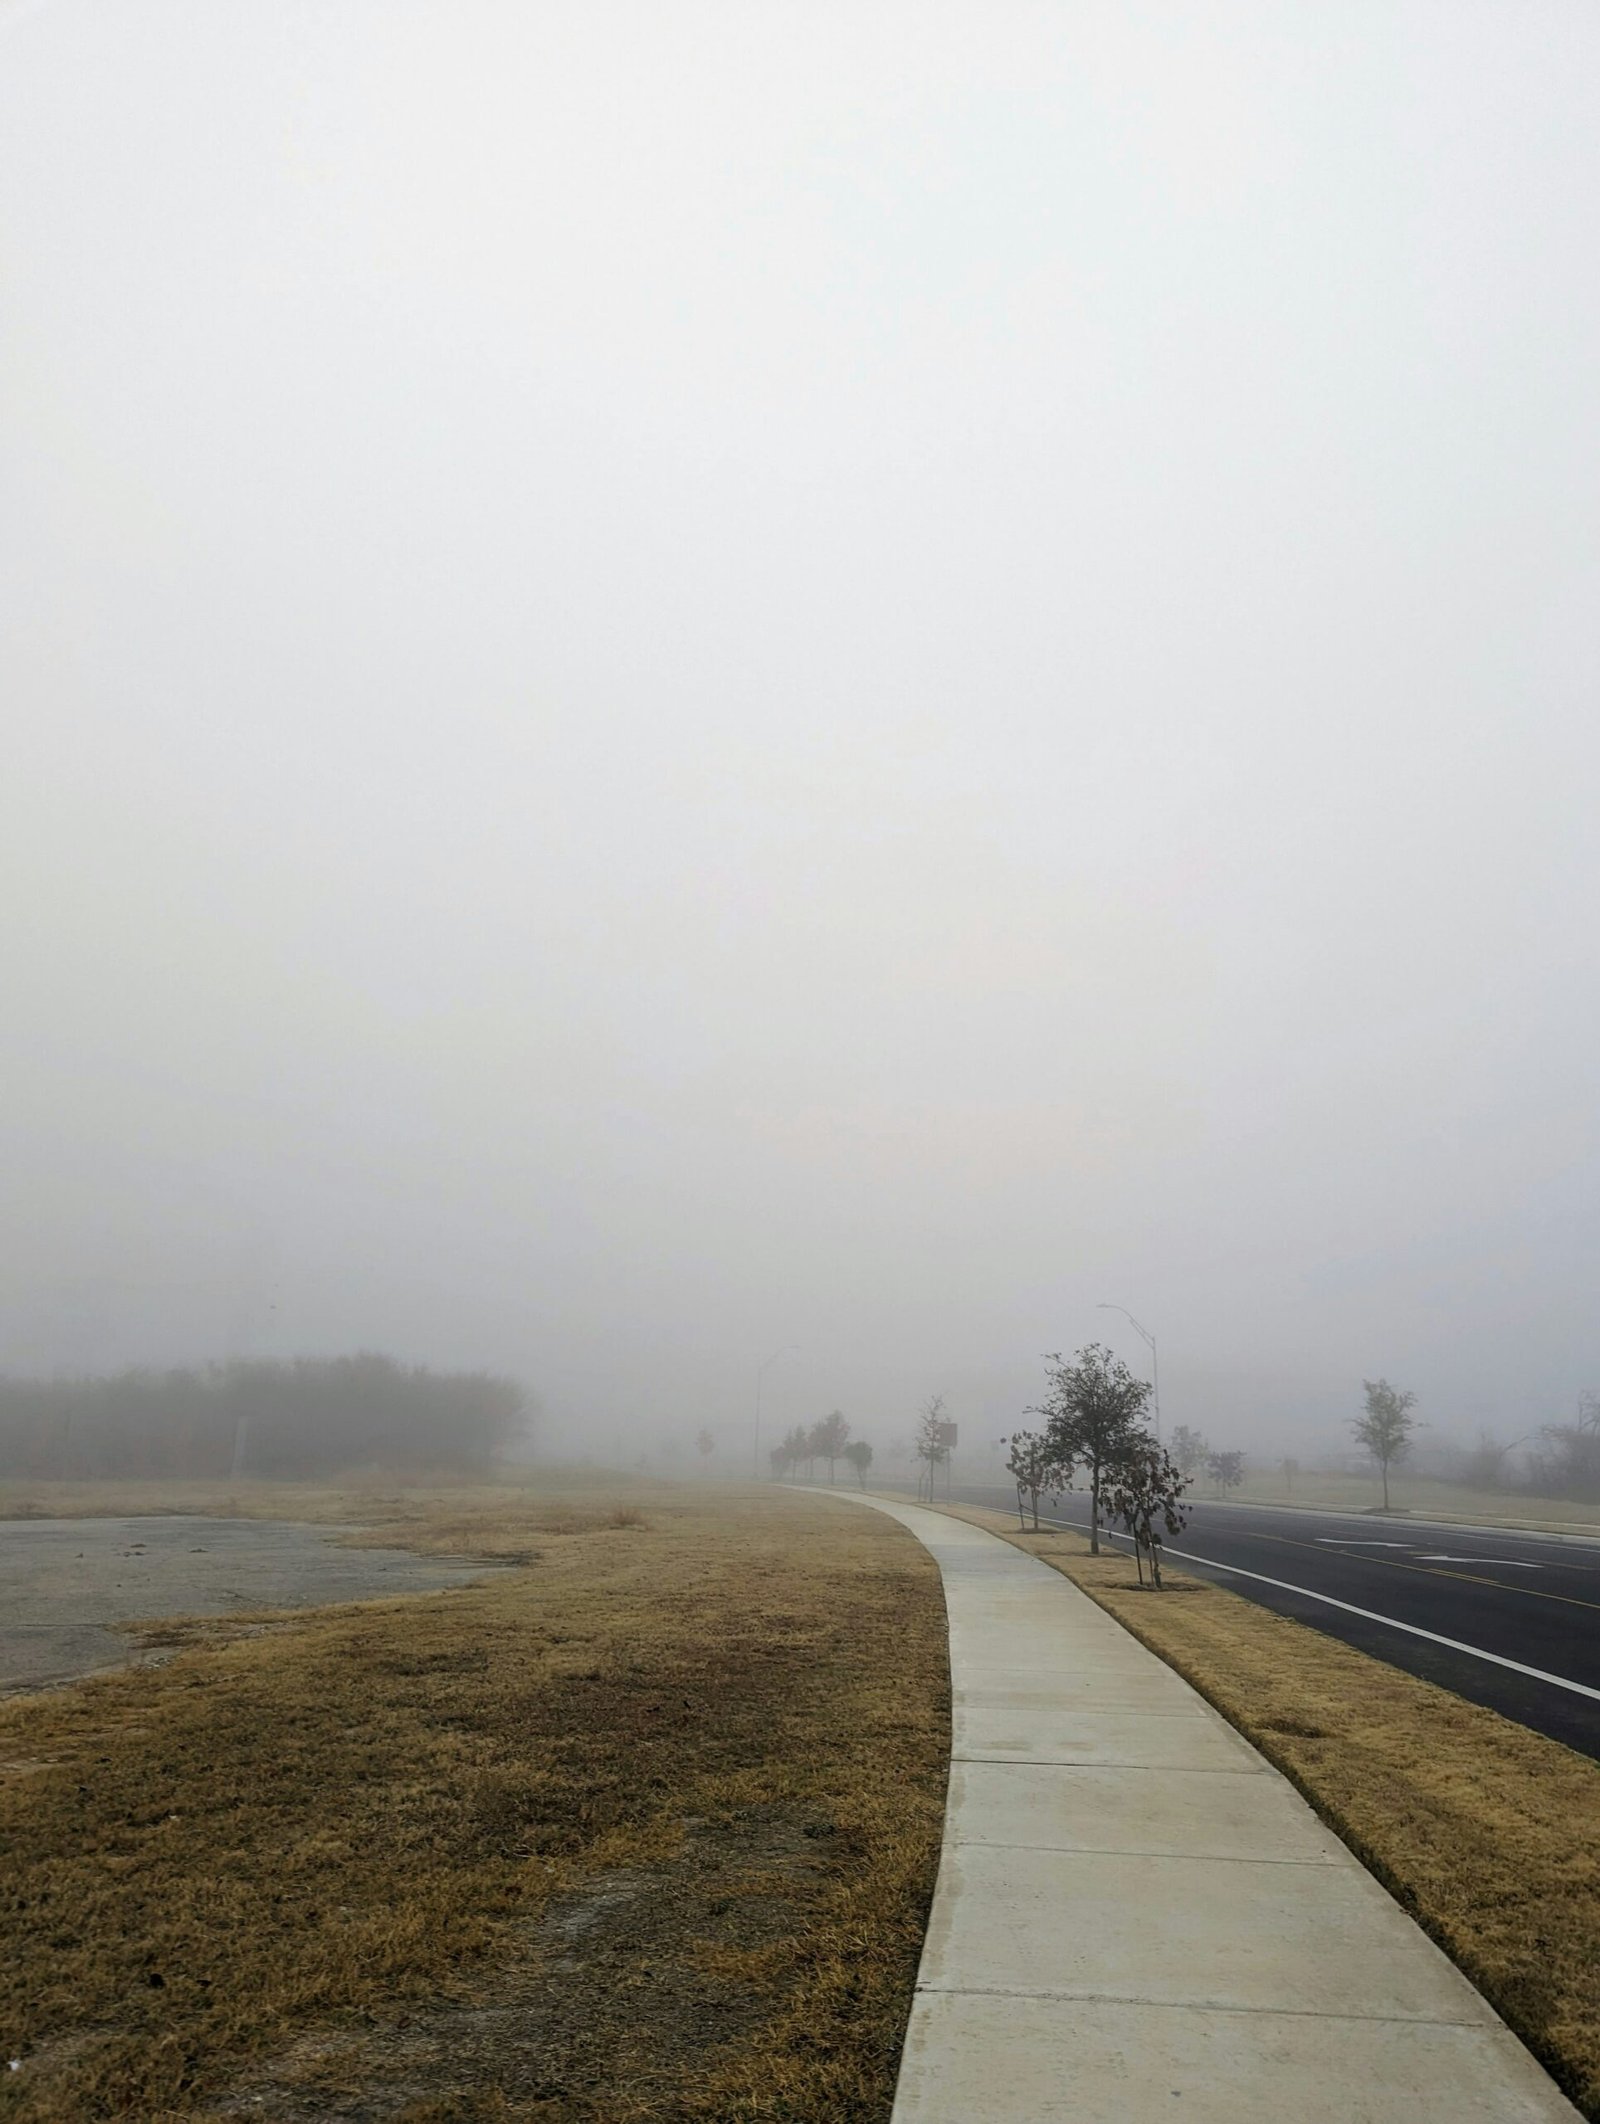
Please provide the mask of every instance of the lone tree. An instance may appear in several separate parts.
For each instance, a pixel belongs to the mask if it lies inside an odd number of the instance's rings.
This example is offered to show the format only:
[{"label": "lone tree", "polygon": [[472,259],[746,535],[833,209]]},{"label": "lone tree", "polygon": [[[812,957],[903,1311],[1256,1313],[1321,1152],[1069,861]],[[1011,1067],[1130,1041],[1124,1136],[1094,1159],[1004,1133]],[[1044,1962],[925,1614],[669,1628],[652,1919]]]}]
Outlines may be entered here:
[{"label": "lone tree", "polygon": [[1209,1448],[1203,1434],[1192,1426],[1179,1424],[1172,1430],[1169,1448],[1170,1456],[1180,1471],[1187,1476],[1193,1477],[1206,1464]]},{"label": "lone tree", "polygon": [[[925,1464],[929,1498],[933,1496],[935,1470],[949,1459],[948,1419],[945,1396],[934,1393],[923,1407],[918,1419],[915,1447],[917,1458]],[[922,1490],[923,1476],[919,1474],[918,1495]]]},{"label": "lone tree", "polygon": [[1398,1390],[1382,1377],[1376,1381],[1363,1380],[1365,1407],[1362,1415],[1351,1422],[1355,1436],[1377,1462],[1381,1471],[1384,1511],[1389,1509],[1389,1466],[1405,1460],[1417,1420],[1411,1413],[1418,1399],[1414,1392]]},{"label": "lone tree", "polygon": [[703,1460],[708,1460],[715,1449],[715,1439],[709,1428],[702,1427],[696,1436],[696,1447]]},{"label": "lone tree", "polygon": [[783,1465],[787,1473],[797,1471],[802,1461],[807,1461],[811,1453],[810,1436],[805,1427],[795,1424],[784,1437],[782,1448],[784,1458]]},{"label": "lone tree", "polygon": [[836,1410],[813,1426],[809,1443],[814,1454],[827,1460],[830,1486],[834,1481],[835,1463],[844,1452],[849,1438],[850,1428],[842,1413]]},{"label": "lone tree", "polygon": [[1073,1471],[1081,1468],[1088,1476],[1091,1500],[1091,1554],[1098,1554],[1102,1486],[1106,1471],[1131,1447],[1152,1391],[1150,1383],[1138,1379],[1105,1346],[1095,1343],[1080,1349],[1070,1364],[1057,1352],[1047,1358],[1047,1391],[1044,1403],[1030,1412],[1046,1417],[1045,1439],[1064,1483],[1070,1481]]},{"label": "lone tree", "polygon": [[1242,1450],[1231,1450],[1221,1452],[1213,1451],[1207,1455],[1207,1469],[1218,1487],[1219,1493],[1225,1496],[1228,1490],[1242,1483],[1246,1456]]},{"label": "lone tree", "polygon": [[1048,1442],[1042,1434],[1024,1431],[1013,1434],[1009,1440],[1008,1470],[1012,1473],[1017,1487],[1019,1524],[1023,1524],[1023,1495],[1031,1499],[1033,1530],[1039,1531],[1039,1501],[1041,1494],[1056,1495],[1064,1487],[1069,1471],[1063,1471],[1053,1457]]},{"label": "lone tree", "polygon": [[860,1487],[865,1490],[867,1473],[874,1457],[872,1444],[863,1440],[855,1440],[845,1445],[842,1456],[856,1471]]},{"label": "lone tree", "polygon": [[1139,1583],[1144,1584],[1144,1558],[1149,1557],[1153,1589],[1162,1590],[1160,1557],[1163,1535],[1180,1535],[1187,1522],[1180,1500],[1190,1481],[1155,1438],[1146,1433],[1136,1437],[1106,1472],[1105,1499],[1108,1512],[1122,1521],[1134,1541]]}]

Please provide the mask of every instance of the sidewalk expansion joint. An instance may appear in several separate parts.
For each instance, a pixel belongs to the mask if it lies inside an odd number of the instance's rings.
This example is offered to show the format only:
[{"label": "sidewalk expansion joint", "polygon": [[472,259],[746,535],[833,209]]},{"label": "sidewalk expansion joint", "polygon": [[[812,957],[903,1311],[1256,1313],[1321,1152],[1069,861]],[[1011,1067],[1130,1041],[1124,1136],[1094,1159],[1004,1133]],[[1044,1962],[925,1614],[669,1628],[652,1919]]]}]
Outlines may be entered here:
[{"label": "sidewalk expansion joint", "polygon": [[985,1763],[999,1766],[1110,1770],[1153,1770],[1164,1776],[1260,1775],[1270,1769],[1264,1760],[1254,1764],[1244,1760],[1234,1764],[1166,1766],[1127,1763],[1099,1756],[988,1755],[952,1750],[952,1763]]},{"label": "sidewalk expansion joint", "polygon": [[1091,1989],[1060,1989],[926,1983],[919,1980],[916,1989],[919,1996],[1033,1999],[1076,2004],[1103,2004],[1132,2006],[1140,2009],[1198,2013],[1218,2013],[1395,2026],[1461,2028],[1483,2031],[1496,2025],[1484,2018],[1458,2018],[1453,2016],[1380,2014],[1273,2005],[1248,2005],[1232,1999],[1172,1999]]},{"label": "sidewalk expansion joint", "polygon": [[1333,1853],[1304,1857],[1244,1853],[1232,1854],[1186,1850],[1157,1851],[1136,1847],[1089,1846],[1043,1842],[1036,1839],[1024,1842],[1008,1838],[971,1836],[956,1832],[949,1839],[950,1849],[1006,1849],[1050,1852],[1054,1855],[1094,1858],[1125,1857],[1186,1864],[1259,1866],[1342,1867],[1341,1855]]}]

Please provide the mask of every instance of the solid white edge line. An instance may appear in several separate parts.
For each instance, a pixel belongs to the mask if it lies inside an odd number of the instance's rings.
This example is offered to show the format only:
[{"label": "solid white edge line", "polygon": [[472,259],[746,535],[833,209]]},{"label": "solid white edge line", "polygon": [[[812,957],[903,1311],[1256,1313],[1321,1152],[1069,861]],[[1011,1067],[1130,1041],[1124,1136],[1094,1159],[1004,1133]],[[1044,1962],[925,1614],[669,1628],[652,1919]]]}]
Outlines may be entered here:
[{"label": "solid white edge line", "polygon": [[[1600,1690],[1388,1616],[1270,1576],[1171,1548],[1163,1543],[1163,1554],[1287,1590],[1351,1614],[1398,1630],[1599,1702]],[[1103,1527],[1102,1532],[1109,1539],[1128,1538]],[[1078,1530],[1081,1523],[1056,1522]]]}]

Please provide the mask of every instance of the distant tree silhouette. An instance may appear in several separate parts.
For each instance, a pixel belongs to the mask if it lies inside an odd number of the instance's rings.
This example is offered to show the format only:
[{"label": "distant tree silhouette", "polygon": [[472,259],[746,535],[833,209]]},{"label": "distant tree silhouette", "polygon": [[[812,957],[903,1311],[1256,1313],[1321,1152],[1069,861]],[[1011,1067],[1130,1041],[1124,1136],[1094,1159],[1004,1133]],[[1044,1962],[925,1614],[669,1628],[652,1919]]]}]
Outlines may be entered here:
[{"label": "distant tree silhouette", "polygon": [[856,1470],[860,1486],[865,1489],[867,1485],[867,1472],[873,1462],[874,1452],[871,1444],[863,1440],[854,1440],[844,1445],[842,1457]]},{"label": "distant tree silhouette", "polygon": [[1191,1476],[1195,1475],[1205,1464],[1209,1448],[1203,1435],[1197,1428],[1181,1424],[1173,1428],[1169,1446],[1170,1456],[1182,1473]]},{"label": "distant tree silhouette", "polygon": [[834,1482],[836,1460],[844,1453],[850,1434],[850,1426],[840,1411],[836,1410],[815,1424],[811,1436],[811,1442],[816,1455],[827,1460],[830,1485]]},{"label": "distant tree silhouette", "polygon": [[486,1373],[443,1374],[371,1352],[329,1359],[246,1360],[194,1369],[130,1370],[110,1376],[55,1380],[0,1377],[0,1474],[14,1478],[216,1477],[243,1476],[294,1479],[368,1466],[400,1471],[435,1470],[483,1471],[526,1433],[533,1405],[516,1381]]},{"label": "distant tree silhouette", "polygon": [[1246,1456],[1241,1450],[1211,1451],[1207,1457],[1207,1467],[1221,1494],[1225,1495],[1228,1490],[1242,1483]]}]

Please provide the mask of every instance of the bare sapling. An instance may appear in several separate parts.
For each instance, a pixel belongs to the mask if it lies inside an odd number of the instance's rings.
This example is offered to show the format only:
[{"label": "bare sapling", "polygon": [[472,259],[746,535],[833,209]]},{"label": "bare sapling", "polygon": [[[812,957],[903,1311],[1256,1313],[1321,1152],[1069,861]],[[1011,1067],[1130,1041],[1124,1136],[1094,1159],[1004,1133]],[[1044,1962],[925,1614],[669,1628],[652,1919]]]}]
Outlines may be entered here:
[{"label": "bare sapling", "polygon": [[933,1500],[936,1470],[947,1462],[949,1455],[948,1437],[950,1429],[945,1396],[934,1393],[925,1404],[918,1418],[915,1451],[921,1465],[918,1478],[918,1497],[923,1495],[925,1484],[929,1502]]}]

